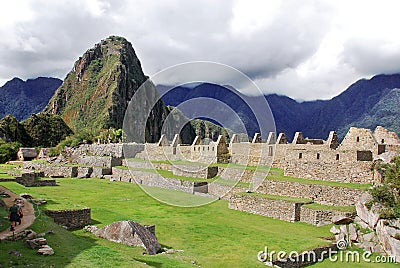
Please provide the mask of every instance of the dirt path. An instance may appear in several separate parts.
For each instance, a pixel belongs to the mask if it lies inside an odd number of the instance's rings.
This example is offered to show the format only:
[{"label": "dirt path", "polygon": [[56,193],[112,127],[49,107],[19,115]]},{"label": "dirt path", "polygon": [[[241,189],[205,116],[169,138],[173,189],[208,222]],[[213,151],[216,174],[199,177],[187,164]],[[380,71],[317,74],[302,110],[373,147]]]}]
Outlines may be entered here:
[{"label": "dirt path", "polygon": [[[22,219],[21,225],[17,225],[14,232],[15,234],[22,231],[30,226],[34,222],[35,218],[33,205],[31,203],[24,199],[24,205],[22,209],[24,216]],[[2,186],[0,186],[0,192],[5,192],[11,197],[7,198],[3,198],[4,201],[7,206],[8,207],[12,206],[13,203],[15,198],[19,197],[19,195],[17,195],[6,188]],[[7,237],[12,235],[13,233],[8,228],[2,232],[0,232],[0,240],[2,240]]]}]

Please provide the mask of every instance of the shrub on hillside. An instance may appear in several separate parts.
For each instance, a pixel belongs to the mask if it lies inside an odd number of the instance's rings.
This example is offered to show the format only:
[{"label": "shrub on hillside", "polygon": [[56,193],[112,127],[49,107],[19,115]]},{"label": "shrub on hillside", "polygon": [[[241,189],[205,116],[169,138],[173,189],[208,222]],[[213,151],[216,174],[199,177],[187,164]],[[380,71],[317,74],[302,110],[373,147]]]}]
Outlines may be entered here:
[{"label": "shrub on hillside", "polygon": [[383,184],[375,187],[370,190],[370,192],[373,198],[367,205],[369,208],[375,203],[379,203],[385,207],[381,210],[380,217],[388,219],[393,218],[400,218],[400,197],[399,193],[400,187],[400,156],[396,156],[391,162],[390,164],[380,164],[376,166],[378,171],[382,172],[383,176]]},{"label": "shrub on hillside", "polygon": [[59,143],[56,147],[52,147],[49,152],[49,156],[55,156],[59,155],[64,148],[65,147],[74,147],[84,143],[91,143],[96,139],[95,134],[92,133],[94,132],[88,131],[82,131],[74,135],[71,135],[67,137]]},{"label": "shrub on hillside", "polygon": [[0,163],[4,163],[11,160],[15,160],[17,155],[17,150],[18,152],[19,147],[21,147],[21,144],[17,142],[7,143],[0,139]]}]

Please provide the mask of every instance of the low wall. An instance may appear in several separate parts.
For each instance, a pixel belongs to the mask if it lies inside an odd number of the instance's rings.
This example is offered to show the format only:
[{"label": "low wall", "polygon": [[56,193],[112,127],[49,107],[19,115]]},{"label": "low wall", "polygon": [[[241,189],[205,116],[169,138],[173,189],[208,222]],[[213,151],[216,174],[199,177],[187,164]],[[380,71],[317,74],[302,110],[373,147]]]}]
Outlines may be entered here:
[{"label": "low wall", "polygon": [[333,223],[332,222],[332,218],[336,216],[342,216],[349,217],[353,215],[353,213],[349,212],[345,212],[330,210],[316,210],[303,206],[301,207],[300,216],[300,221],[303,222],[318,226],[324,225]]},{"label": "low wall", "polygon": [[110,168],[116,166],[120,166],[122,163],[122,158],[118,158],[109,156],[80,156],[75,159],[72,159],[72,162],[81,165],[86,166],[97,167]]},{"label": "low wall", "polygon": [[292,222],[300,220],[300,208],[304,203],[281,200],[270,199],[258,196],[244,195],[233,195],[229,200],[229,208],[232,209],[249,212],[250,213],[264,216],[277,219]]},{"label": "low wall", "polygon": [[228,200],[232,197],[231,196],[240,192],[244,192],[249,189],[242,187],[236,187],[238,186],[233,187],[228,185],[219,184],[214,182],[208,184],[208,192],[209,194],[219,198],[221,199]]},{"label": "low wall", "polygon": [[20,184],[26,187],[31,187],[50,186],[56,186],[56,182],[55,180],[51,180],[39,179],[39,177],[43,177],[45,175],[44,174],[41,170],[40,172],[36,171],[35,172],[31,172],[23,173],[19,176],[15,178],[15,181]]},{"label": "low wall", "polygon": [[78,167],[77,170],[77,178],[90,178],[93,171],[93,168],[91,167]]},{"label": "low wall", "polygon": [[83,208],[85,209],[69,210],[47,210],[45,213],[54,220],[54,222],[64,227],[69,230],[80,228],[85,226],[91,224],[91,209],[89,208]]},{"label": "low wall", "polygon": [[[232,167],[227,168],[223,168],[219,167],[219,171],[218,174],[222,179],[234,181],[238,181],[245,182],[249,183],[252,182],[253,176],[255,174],[255,170],[248,170],[236,168],[230,168]],[[267,175],[266,173],[265,176]]]},{"label": "low wall", "polygon": [[45,180],[43,179],[24,179],[19,177],[15,179],[16,182],[26,187],[32,187],[51,186],[56,186],[56,181],[52,179],[48,180],[50,179]]},{"label": "low wall", "polygon": [[46,163],[34,162],[24,162],[23,165],[24,165],[24,169],[31,170],[39,170],[44,172],[44,176],[47,177],[64,177],[68,178],[77,177],[78,175],[78,167],[74,166],[70,166],[52,165]]},{"label": "low wall", "polygon": [[105,175],[110,175],[112,174],[112,170],[113,169],[109,168],[93,167],[92,172],[90,176],[92,178],[104,178]]},{"label": "low wall", "polygon": [[216,166],[212,166],[190,165],[171,165],[171,169],[174,175],[181,176],[191,177],[196,178],[202,178],[206,179],[213,178],[218,175],[218,167]]},{"label": "low wall", "polygon": [[132,159],[134,160],[127,159],[123,159],[122,161],[122,165],[130,168],[149,169],[155,169],[172,170],[172,166],[171,164],[163,163],[153,163],[148,160],[144,160],[138,159],[139,160]]},{"label": "low wall", "polygon": [[123,156],[123,145],[121,144],[112,143],[110,144],[88,144],[80,145],[76,150],[76,152],[80,155],[104,156],[124,157]]},{"label": "low wall", "polygon": [[314,160],[304,160],[300,159],[296,160],[292,159],[285,162],[284,175],[293,177],[311,179],[352,183],[371,183],[374,181],[372,168],[372,162],[368,161],[345,161],[329,162]]},{"label": "low wall", "polygon": [[147,186],[157,187],[172,190],[176,190],[191,193],[197,192],[206,193],[206,188],[208,192],[208,186],[199,182],[186,181],[172,178],[165,178],[160,175],[156,172],[149,172],[137,170],[133,170],[131,171],[118,168],[113,168],[112,180],[116,180],[121,181],[141,184]]},{"label": "low wall", "polygon": [[296,182],[292,182],[275,180],[271,180],[265,179],[257,190],[257,192],[264,194],[270,194],[298,198],[307,198],[312,200],[317,203],[325,205],[344,206],[348,206],[355,205],[361,195],[364,191],[357,189],[322,185],[314,184],[308,184]]}]

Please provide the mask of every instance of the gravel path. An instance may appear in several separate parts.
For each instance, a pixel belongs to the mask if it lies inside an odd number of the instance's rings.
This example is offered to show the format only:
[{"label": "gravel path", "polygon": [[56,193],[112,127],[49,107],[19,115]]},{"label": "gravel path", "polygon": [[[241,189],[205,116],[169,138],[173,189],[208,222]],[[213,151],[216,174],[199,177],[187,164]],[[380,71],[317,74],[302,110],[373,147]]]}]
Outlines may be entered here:
[{"label": "gravel path", "polygon": [[[24,199],[24,205],[22,209],[24,215],[22,219],[21,225],[17,225],[14,232],[15,234],[20,232],[31,226],[35,219],[34,210],[33,206],[31,203]],[[5,192],[11,197],[7,198],[3,198],[4,201],[7,206],[8,207],[12,206],[13,203],[15,199],[20,197],[21,196],[17,195],[6,188],[2,186],[0,186],[0,192]],[[2,240],[9,236],[13,235],[13,231],[12,233],[8,228],[2,232],[0,232],[0,240]]]}]

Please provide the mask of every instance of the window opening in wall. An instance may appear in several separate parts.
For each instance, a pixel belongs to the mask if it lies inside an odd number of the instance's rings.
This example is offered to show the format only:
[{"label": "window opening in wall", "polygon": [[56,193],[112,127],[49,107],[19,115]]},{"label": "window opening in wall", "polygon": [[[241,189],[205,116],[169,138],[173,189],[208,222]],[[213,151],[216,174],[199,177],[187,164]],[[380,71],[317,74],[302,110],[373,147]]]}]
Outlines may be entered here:
[{"label": "window opening in wall", "polygon": [[302,153],[299,153],[299,159],[302,159]]},{"label": "window opening in wall", "polygon": [[382,145],[385,141],[383,138],[381,141]]},{"label": "window opening in wall", "polygon": [[194,151],[196,151],[196,148],[194,146]]},{"label": "window opening in wall", "polygon": [[214,151],[214,147],[212,147],[212,151]]},{"label": "window opening in wall", "polygon": [[356,139],[356,142],[359,142],[360,138],[358,136]]},{"label": "window opening in wall", "polygon": [[207,149],[208,147],[208,152],[210,148],[208,145]]},{"label": "window opening in wall", "polygon": [[317,153],[317,154],[316,158],[319,159],[320,159],[320,153]]},{"label": "window opening in wall", "polygon": [[269,148],[269,156],[272,156],[273,154],[273,148],[271,145]]},{"label": "window opening in wall", "polygon": [[336,160],[339,160],[339,154],[336,154]]},{"label": "window opening in wall", "polygon": [[203,152],[205,149],[205,147],[203,147]]}]

